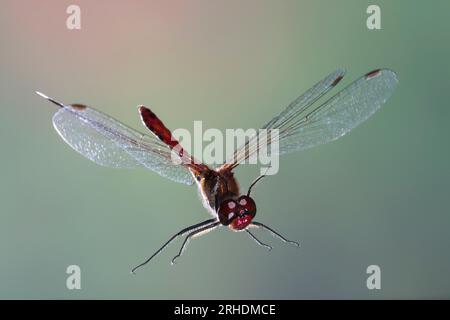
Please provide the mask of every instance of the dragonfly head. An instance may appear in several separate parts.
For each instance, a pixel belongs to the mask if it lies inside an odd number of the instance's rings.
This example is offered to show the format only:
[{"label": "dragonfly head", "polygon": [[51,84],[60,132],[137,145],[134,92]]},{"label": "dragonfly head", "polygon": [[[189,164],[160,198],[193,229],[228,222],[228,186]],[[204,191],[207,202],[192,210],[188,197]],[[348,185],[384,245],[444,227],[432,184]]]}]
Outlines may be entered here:
[{"label": "dragonfly head", "polygon": [[218,214],[219,220],[223,225],[228,226],[233,230],[237,230],[236,231],[245,229],[252,221],[256,213],[256,205],[254,201],[251,197],[246,195],[241,195],[237,200],[229,199],[222,201],[219,207]]}]

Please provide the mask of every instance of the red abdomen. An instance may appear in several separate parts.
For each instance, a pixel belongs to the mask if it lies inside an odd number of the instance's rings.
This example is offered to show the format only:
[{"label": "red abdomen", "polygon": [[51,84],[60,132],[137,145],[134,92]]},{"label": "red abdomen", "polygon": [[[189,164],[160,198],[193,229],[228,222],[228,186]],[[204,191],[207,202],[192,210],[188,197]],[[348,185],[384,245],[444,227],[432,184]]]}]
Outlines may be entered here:
[{"label": "red abdomen", "polygon": [[183,164],[190,168],[196,177],[205,171],[210,169],[206,165],[199,163],[191,156],[182,147],[179,143],[173,136],[171,132],[156,115],[156,114],[149,109],[144,106],[140,106],[139,111],[142,120],[145,126],[163,142],[172,150],[176,151],[178,155],[181,159]]}]

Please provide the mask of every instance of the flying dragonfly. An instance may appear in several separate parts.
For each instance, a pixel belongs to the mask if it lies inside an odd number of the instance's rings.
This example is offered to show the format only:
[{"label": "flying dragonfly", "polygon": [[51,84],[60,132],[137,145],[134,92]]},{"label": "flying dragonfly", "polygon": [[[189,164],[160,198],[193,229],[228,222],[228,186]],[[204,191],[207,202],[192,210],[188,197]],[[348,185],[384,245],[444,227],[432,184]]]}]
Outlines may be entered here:
[{"label": "flying dragonfly", "polygon": [[[145,261],[132,269],[132,273],[149,262],[178,237],[186,236],[178,253],[172,260],[172,264],[183,254],[188,242],[193,238],[220,226],[227,226],[230,230],[246,232],[256,243],[270,250],[272,247],[259,240],[249,229],[253,227],[266,230],[284,242],[300,246],[297,242],[289,240],[270,227],[254,220],[256,213],[256,204],[251,195],[252,187],[266,175],[261,175],[252,182],[245,194],[241,194],[238,182],[234,176],[233,169],[260,150],[259,130],[234,152],[234,153],[221,167],[211,168],[204,163],[200,163],[183,148],[164,124],[150,109],[142,105],[138,109],[143,123],[154,135],[149,135],[136,131],[107,115],[83,104],[64,104],[39,92],[35,93],[60,107],[53,117],[53,125],[63,140],[75,150],[95,163],[105,166],[119,168],[144,167],[176,182],[191,185],[196,183],[205,207],[211,214],[212,218],[185,228],[175,234]],[[277,129],[279,133],[276,137],[279,144],[278,154],[285,154],[303,150],[338,139],[366,120],[386,102],[393,92],[398,82],[396,73],[388,69],[376,69],[364,75],[321,104],[318,100],[339,83],[343,78],[345,73],[344,69],[338,69],[320,81],[290,104],[280,113],[261,128],[269,130]],[[180,161],[173,162],[174,151]],[[267,144],[273,143],[272,137],[268,137]]]}]

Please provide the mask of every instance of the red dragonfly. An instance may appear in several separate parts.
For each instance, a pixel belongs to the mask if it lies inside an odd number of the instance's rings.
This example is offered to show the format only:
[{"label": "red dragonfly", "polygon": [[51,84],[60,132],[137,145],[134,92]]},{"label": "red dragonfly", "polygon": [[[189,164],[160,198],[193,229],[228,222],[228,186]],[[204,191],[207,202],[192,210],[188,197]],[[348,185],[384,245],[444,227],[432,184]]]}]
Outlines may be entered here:
[{"label": "red dragonfly", "polygon": [[[132,272],[146,264],[165,249],[172,241],[181,236],[186,236],[177,255],[172,259],[172,263],[182,255],[190,239],[207,232],[221,225],[227,226],[234,231],[244,231],[260,245],[270,250],[272,247],[260,241],[248,228],[252,227],[261,228],[269,231],[274,236],[285,242],[300,245],[296,242],[288,240],[276,231],[262,223],[254,221],[256,210],[256,203],[250,196],[252,188],[264,175],[259,176],[249,187],[246,194],[240,194],[239,186],[233,174],[233,169],[257,152],[259,147],[258,140],[259,131],[244,144],[236,150],[231,158],[218,168],[213,169],[203,163],[199,163],[182,148],[171,132],[151,110],[144,106],[139,106],[139,112],[144,125],[152,132],[153,136],[136,131],[109,116],[94,109],[81,104],[66,105],[37,91],[40,96],[61,107],[53,117],[53,125],[65,142],[78,152],[98,164],[111,167],[144,167],[174,181],[190,185],[196,183],[206,209],[212,214],[212,218],[184,229],[172,236],[169,240],[144,262],[133,268]],[[278,115],[261,128],[266,129],[278,129],[279,155],[302,150],[338,139],[367,119],[390,97],[398,82],[395,72],[388,69],[378,69],[367,73],[321,104],[316,102],[343,79],[345,71],[338,69],[320,81],[294,101]],[[181,160],[175,164],[172,158],[173,149]],[[269,137],[268,146],[272,142]]]}]

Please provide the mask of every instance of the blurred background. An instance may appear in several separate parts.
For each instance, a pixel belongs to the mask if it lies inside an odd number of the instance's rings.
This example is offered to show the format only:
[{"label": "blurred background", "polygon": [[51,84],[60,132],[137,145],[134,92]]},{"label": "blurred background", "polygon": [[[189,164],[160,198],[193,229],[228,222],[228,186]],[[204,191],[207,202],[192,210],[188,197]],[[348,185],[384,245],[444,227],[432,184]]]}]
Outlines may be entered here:
[{"label": "blurred background", "polygon": [[[354,298],[359,299],[400,298],[450,298],[449,211],[447,207],[450,188],[449,111],[450,52],[448,15],[450,2],[445,0],[427,1],[281,1],[250,0],[240,1],[10,1],[1,0],[0,16],[0,145],[0,298],[35,298],[242,299]],[[193,242],[175,267],[169,263],[182,241],[173,245],[134,277],[129,269],[144,259],[181,228],[208,218],[193,187],[178,184],[145,170],[110,169],[98,166],[70,149],[52,129],[51,118],[56,108],[33,93],[37,89],[65,102],[87,103],[144,132],[135,106],[148,104],[170,128],[193,128],[193,120],[202,120],[204,128],[248,128],[261,126],[304,91],[339,66],[348,69],[340,88],[374,68],[389,67],[399,74],[399,86],[385,106],[368,121],[337,142],[282,157],[278,175],[266,179],[253,191],[258,207],[257,219],[303,245],[300,249],[283,244],[262,231],[255,231],[262,240],[275,246],[269,254],[242,233],[232,233],[223,227]],[[371,31],[366,28],[367,8],[371,3],[381,6],[381,30]],[[81,290],[66,289],[66,267],[73,264],[81,266]],[[381,266],[381,290],[366,289],[366,268],[370,265]],[[66,29],[67,7],[73,3],[81,7],[81,30]],[[260,171],[256,166],[242,166],[235,172],[244,190]]]}]

